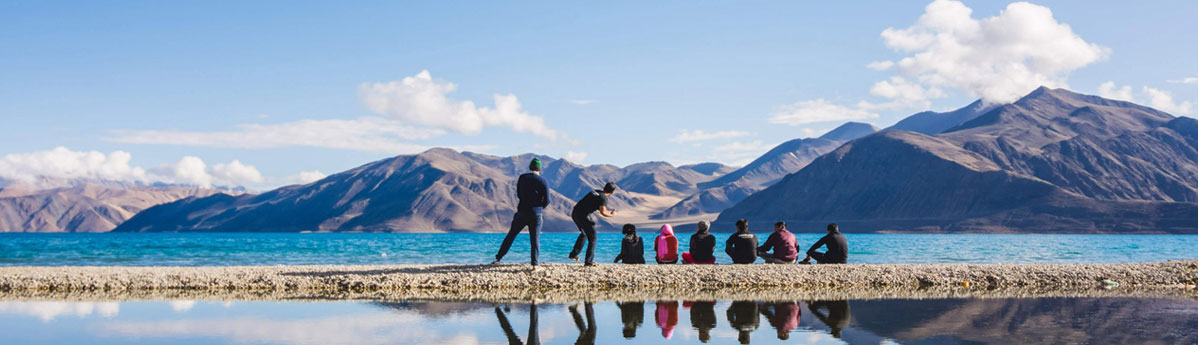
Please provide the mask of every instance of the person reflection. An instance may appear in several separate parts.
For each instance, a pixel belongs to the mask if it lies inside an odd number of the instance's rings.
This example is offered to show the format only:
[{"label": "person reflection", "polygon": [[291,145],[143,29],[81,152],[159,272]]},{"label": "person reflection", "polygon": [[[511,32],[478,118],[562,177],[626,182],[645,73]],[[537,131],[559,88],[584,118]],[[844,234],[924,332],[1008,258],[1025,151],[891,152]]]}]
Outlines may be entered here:
[{"label": "person reflection", "polygon": [[655,320],[657,324],[662,330],[662,336],[668,340],[672,337],[674,329],[678,322],[678,307],[679,303],[676,301],[658,301],[656,304]]},{"label": "person reflection", "polygon": [[623,326],[623,336],[627,339],[633,339],[636,335],[636,330],[644,321],[644,302],[640,301],[635,302],[616,302],[617,307],[620,309]]},{"label": "person reflection", "polygon": [[[813,315],[830,328],[831,335],[837,338],[841,338],[841,331],[849,324],[850,311],[848,302],[843,300],[838,301],[808,301],[807,304],[809,309]],[[819,310],[827,308],[826,314]]]},{"label": "person reflection", "polygon": [[577,304],[573,305],[568,308],[573,317],[576,326],[580,333],[575,343],[576,345],[587,344],[594,344],[595,342],[597,332],[595,323],[593,305],[592,303],[588,302],[585,305],[586,324],[584,325],[582,317],[579,314],[577,310]]},{"label": "person reflection", "polygon": [[790,302],[781,302],[765,303],[761,306],[760,313],[765,316],[770,323],[777,331],[777,337],[781,340],[788,340],[790,331],[794,330],[799,325],[801,310],[797,302],[792,301]]},{"label": "person reflection", "polygon": [[716,326],[717,321],[714,309],[715,301],[703,301],[687,302],[683,301],[683,306],[690,309],[690,318],[692,327],[698,330],[699,334],[698,338],[701,342],[706,343],[711,339],[710,330]]},{"label": "person reflection", "polygon": [[726,312],[727,319],[733,328],[739,332],[738,339],[741,344],[750,344],[750,332],[754,331],[758,326],[759,322],[758,309],[757,303],[752,301],[734,301]]},{"label": "person reflection", "polygon": [[499,307],[495,307],[495,312],[498,320],[508,340],[509,344],[514,345],[540,345],[537,329],[538,325],[537,304],[531,304],[529,314],[530,320],[528,334],[529,341],[525,344],[521,340],[514,332],[507,318],[504,310]]}]

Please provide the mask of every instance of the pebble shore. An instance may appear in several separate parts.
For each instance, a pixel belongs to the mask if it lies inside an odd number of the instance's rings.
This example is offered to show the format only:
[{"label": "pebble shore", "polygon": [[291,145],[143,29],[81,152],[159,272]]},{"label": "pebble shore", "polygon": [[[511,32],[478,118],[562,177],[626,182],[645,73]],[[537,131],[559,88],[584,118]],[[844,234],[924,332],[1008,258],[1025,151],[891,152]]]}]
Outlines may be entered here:
[{"label": "pebble shore", "polygon": [[0,267],[0,300],[73,299],[196,299],[285,300],[308,299],[435,299],[573,301],[673,298],[682,299],[812,299],[988,297],[1145,296],[1198,297],[1198,260],[1149,263],[1117,264],[955,264],[805,265],[603,265],[588,268],[577,264],[547,264],[534,271],[529,265],[511,264],[497,265],[295,266],[169,267]]}]

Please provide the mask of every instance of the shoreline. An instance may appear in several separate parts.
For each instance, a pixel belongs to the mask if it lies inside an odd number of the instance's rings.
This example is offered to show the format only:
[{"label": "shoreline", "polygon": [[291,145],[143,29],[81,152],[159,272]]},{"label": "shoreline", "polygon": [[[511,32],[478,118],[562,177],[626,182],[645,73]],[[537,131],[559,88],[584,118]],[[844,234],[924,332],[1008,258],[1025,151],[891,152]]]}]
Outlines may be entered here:
[{"label": "shoreline", "polygon": [[990,298],[1021,297],[1151,297],[1198,298],[1198,260],[1119,264],[859,264],[837,265],[603,265],[588,268],[577,264],[546,264],[534,273],[527,264],[482,265],[293,266],[161,267],[90,266],[78,267],[0,267],[0,300],[150,300],[173,299],[233,300],[399,300],[406,299],[563,302],[570,301],[680,299],[759,299]]}]

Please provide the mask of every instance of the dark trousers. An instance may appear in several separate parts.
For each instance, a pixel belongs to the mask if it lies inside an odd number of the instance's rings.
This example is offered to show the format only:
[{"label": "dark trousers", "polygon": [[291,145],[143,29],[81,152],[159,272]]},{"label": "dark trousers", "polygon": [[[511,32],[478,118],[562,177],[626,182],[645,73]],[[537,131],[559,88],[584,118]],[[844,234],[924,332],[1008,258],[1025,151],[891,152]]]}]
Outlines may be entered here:
[{"label": "dark trousers", "polygon": [[796,260],[787,260],[776,258],[772,254],[768,252],[758,251],[757,253],[759,257],[763,259],[765,263],[774,264],[792,264],[796,262]]},{"label": "dark trousers", "polygon": [[595,223],[584,217],[578,217],[576,216],[572,218],[579,229],[581,233],[580,233],[569,256],[571,258],[577,258],[581,251],[585,240],[587,244],[585,258],[584,262],[588,264],[593,263],[594,257],[596,236],[596,232],[594,228]]},{"label": "dark trousers", "polygon": [[504,239],[500,248],[496,256],[496,260],[501,260],[508,252],[516,236],[527,226],[529,230],[530,240],[531,264],[538,265],[539,243],[539,233],[541,232],[543,221],[543,214],[535,212],[517,212],[513,219],[509,232]]},{"label": "dark trousers", "polygon": [[818,263],[821,264],[841,264],[845,263],[844,260],[834,259],[830,257],[825,253],[815,252],[811,252],[807,254]]}]

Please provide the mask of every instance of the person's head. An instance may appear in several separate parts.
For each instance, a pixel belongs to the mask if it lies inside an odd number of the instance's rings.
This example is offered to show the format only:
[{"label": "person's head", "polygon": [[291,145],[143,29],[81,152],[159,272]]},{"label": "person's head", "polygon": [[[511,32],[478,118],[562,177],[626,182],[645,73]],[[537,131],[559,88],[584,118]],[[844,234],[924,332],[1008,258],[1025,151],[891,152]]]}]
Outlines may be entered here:
[{"label": "person's head", "polygon": [[535,172],[540,172],[542,169],[542,165],[541,161],[537,158],[533,158],[530,163],[529,166],[529,170]]},{"label": "person's head", "polygon": [[838,232],[838,226],[836,223],[832,223],[827,226],[827,230],[829,233],[833,233]]},{"label": "person's head", "polygon": [[711,338],[710,333],[710,329],[702,328],[700,328],[699,331],[698,337],[700,341],[704,343],[708,342]]},{"label": "person's head", "polygon": [[636,227],[632,224],[627,224],[623,225],[622,233],[626,235],[635,235],[636,231]]},{"label": "person's head", "polygon": [[786,230],[786,223],[782,221],[781,221],[774,223],[774,231],[779,231]]},{"label": "person's head", "polygon": [[778,339],[783,340],[788,340],[789,338],[789,333],[786,331],[782,329],[777,329],[777,335]]},{"label": "person's head", "polygon": [[706,221],[699,221],[697,225],[697,232],[700,233],[707,233],[709,230],[710,224]]},{"label": "person's head", "polygon": [[740,330],[738,334],[738,340],[740,344],[749,344],[751,343],[751,339],[750,332],[745,330]]},{"label": "person's head", "polygon": [[673,235],[673,229],[671,225],[669,224],[664,224],[661,228],[660,230],[662,235]]},{"label": "person's head", "polygon": [[613,182],[607,182],[604,186],[602,190],[605,194],[609,195],[613,194],[617,187],[615,183]]},{"label": "person's head", "polygon": [[747,230],[747,224],[748,224],[746,219],[740,219],[736,221],[735,225],[738,231],[741,232],[746,232]]}]

